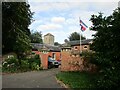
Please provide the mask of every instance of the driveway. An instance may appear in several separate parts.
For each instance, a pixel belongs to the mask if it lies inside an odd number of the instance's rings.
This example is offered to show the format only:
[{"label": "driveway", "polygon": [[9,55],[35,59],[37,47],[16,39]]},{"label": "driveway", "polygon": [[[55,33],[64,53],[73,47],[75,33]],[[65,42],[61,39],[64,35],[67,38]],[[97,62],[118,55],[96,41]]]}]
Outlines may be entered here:
[{"label": "driveway", "polygon": [[53,69],[52,69],[40,71],[36,71],[21,73],[14,74],[4,75],[2,77],[2,88],[64,88],[59,84],[58,84],[55,78],[55,76],[59,71],[59,69],[57,68]]}]

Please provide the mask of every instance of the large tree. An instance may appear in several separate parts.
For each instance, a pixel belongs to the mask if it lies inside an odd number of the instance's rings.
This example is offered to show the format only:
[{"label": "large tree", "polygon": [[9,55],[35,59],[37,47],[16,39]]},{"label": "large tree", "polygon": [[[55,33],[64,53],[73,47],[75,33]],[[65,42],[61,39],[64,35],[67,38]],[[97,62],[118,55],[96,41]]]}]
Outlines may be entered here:
[{"label": "large tree", "polygon": [[5,53],[12,52],[16,52],[18,56],[22,56],[22,54],[30,49],[30,30],[28,28],[29,25],[31,24],[32,16],[33,13],[31,12],[29,8],[31,6],[28,3],[24,2],[2,2],[2,42],[3,40],[2,44],[3,54]]},{"label": "large tree", "polygon": [[31,33],[30,37],[31,39],[31,43],[43,43],[42,37],[42,33],[40,32],[33,32],[35,33]]},{"label": "large tree", "polygon": [[103,76],[99,79],[97,84],[103,87],[107,87],[108,88],[113,87],[117,87],[120,85],[118,84],[120,80],[120,45],[119,47],[120,43],[120,29],[119,31],[120,27],[119,28],[120,24],[120,8],[119,8],[115,10],[114,10],[113,14],[109,16],[105,17],[103,17],[102,13],[99,13],[98,17],[97,15],[92,15],[91,20],[93,24],[93,28],[92,26],[91,30],[94,30],[98,32],[94,35],[94,40],[92,45],[92,49],[96,52],[96,60],[95,58],[94,63],[96,63],[99,67],[101,71],[102,75]]},{"label": "large tree", "polygon": [[[74,32],[70,34],[68,38],[70,40],[68,41],[80,40],[80,34],[76,32]],[[81,40],[86,39],[86,38],[81,35]]]}]

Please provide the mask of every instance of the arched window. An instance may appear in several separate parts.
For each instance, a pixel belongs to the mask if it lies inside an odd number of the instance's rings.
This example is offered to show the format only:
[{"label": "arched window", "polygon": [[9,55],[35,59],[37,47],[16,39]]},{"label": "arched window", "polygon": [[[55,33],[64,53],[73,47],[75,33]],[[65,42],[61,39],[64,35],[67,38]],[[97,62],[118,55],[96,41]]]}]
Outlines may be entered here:
[{"label": "arched window", "polygon": [[74,48],[77,49],[77,47]]},{"label": "arched window", "polygon": [[84,46],[85,49],[87,49],[87,46]]},{"label": "arched window", "polygon": [[76,45],[74,48],[75,50],[79,48],[77,47]]}]

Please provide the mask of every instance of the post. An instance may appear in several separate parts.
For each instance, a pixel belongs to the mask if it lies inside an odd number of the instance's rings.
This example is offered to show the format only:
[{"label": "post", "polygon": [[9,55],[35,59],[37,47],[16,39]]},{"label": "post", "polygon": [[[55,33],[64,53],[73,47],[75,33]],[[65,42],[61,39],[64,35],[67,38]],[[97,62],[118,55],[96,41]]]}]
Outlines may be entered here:
[{"label": "post", "polygon": [[80,33],[80,54],[82,52],[81,41],[81,30]]},{"label": "post", "polygon": [[[81,43],[81,27],[80,30],[80,54],[82,52]],[[80,22],[80,16],[79,18],[79,24]]]}]

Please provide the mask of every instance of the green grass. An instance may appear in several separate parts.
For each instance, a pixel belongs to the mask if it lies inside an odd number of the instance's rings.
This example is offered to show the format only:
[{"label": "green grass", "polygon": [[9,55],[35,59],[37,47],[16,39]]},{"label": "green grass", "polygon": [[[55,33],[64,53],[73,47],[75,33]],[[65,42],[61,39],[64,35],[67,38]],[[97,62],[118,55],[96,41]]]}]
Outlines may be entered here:
[{"label": "green grass", "polygon": [[2,72],[2,67],[0,67],[0,72]]},{"label": "green grass", "polygon": [[65,84],[69,86],[71,88],[96,88],[95,78],[97,78],[96,74],[94,74],[86,72],[61,72],[56,75],[57,79],[61,81]]}]

